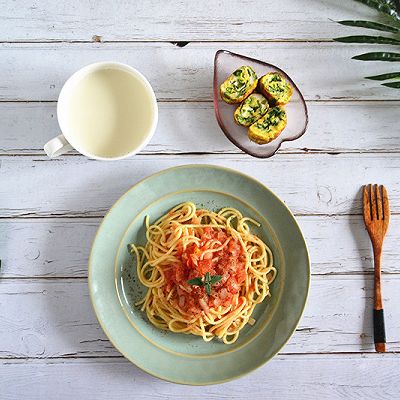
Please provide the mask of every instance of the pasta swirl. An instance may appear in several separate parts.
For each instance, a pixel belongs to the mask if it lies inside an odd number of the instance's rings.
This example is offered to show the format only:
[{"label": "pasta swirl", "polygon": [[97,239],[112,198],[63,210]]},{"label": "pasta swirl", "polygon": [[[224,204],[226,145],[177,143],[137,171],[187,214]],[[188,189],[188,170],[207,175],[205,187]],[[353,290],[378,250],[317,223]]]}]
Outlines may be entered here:
[{"label": "pasta swirl", "polygon": [[[146,216],[146,234],[147,242],[144,247],[130,244],[130,251],[136,255],[137,273],[142,284],[148,288],[146,295],[137,305],[146,313],[150,322],[158,328],[171,331],[202,336],[205,341],[211,341],[215,336],[228,345],[236,341],[242,328],[248,323],[252,325],[256,322],[251,316],[255,306],[271,295],[270,286],[278,273],[273,265],[273,256],[271,250],[261,239],[251,232],[249,224],[260,225],[255,221],[244,216],[235,208],[223,208],[217,213],[202,209],[197,209],[194,203],[187,202],[178,205],[151,225]],[[199,279],[208,273],[210,277],[217,276],[218,282],[213,285],[209,294],[203,284],[193,285],[187,281],[194,278]]]}]

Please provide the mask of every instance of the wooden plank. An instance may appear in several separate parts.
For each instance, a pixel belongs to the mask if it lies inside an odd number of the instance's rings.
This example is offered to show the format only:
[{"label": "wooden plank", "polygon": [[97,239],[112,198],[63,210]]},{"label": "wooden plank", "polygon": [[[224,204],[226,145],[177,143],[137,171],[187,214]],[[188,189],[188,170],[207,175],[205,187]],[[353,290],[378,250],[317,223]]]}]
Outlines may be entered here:
[{"label": "wooden plank", "polygon": [[326,155],[278,155],[267,160],[255,159],[248,156],[214,155],[211,159],[209,155],[200,156],[148,156],[144,155],[114,162],[105,162],[89,160],[83,157],[68,157],[52,160],[45,157],[0,157],[1,164],[2,184],[0,188],[0,216],[5,217],[25,216],[102,216],[117,199],[138,181],[151,174],[173,166],[188,164],[208,163],[237,169],[259,180],[266,185],[284,200],[295,214],[352,214],[361,212],[361,185],[370,182],[380,182],[388,187],[392,212],[396,213],[400,212],[400,193],[398,185],[400,162],[400,154]]},{"label": "wooden plank", "polygon": [[[366,152],[377,151],[400,152],[400,143],[398,139],[398,111],[400,102],[369,102],[309,102],[310,123],[307,132],[301,139],[283,144],[281,153],[289,153],[305,151],[318,152]],[[142,154],[199,152],[222,153],[239,153],[241,152],[226,139],[216,122],[212,103],[167,103],[159,102],[159,124],[155,135]],[[59,131],[56,115],[56,103],[0,103],[0,154],[44,154],[43,144]]]},{"label": "wooden plank", "polygon": [[195,387],[173,384],[154,378],[139,369],[124,359],[72,360],[60,362],[40,360],[24,363],[17,361],[6,362],[0,365],[0,382],[3,397],[9,400],[55,398],[60,400],[78,398],[102,400],[118,397],[130,399],[134,387],[134,400],[152,400],[156,398],[160,400],[191,400],[206,398],[211,400],[255,398],[308,400],[313,397],[320,400],[341,399],[383,399],[391,400],[399,397],[398,374],[398,356],[387,354],[363,356],[356,355],[306,356],[277,356],[271,362],[248,375],[232,382],[211,386]]},{"label": "wooden plank", "polygon": [[20,277],[87,277],[87,267],[90,250],[100,219],[71,219],[67,220],[53,219],[32,219],[26,220],[0,220],[0,230],[4,233],[0,239],[0,252],[2,260],[1,273],[1,278]]},{"label": "wooden plank", "polygon": [[209,1],[201,0],[190,4],[177,0],[160,3],[156,0],[134,3],[123,0],[114,1],[112,5],[104,1],[97,1],[95,6],[91,1],[56,3],[49,0],[38,3],[20,2],[16,3],[9,0],[0,1],[2,31],[0,37],[1,41],[93,40],[93,35],[101,36],[103,40],[145,40],[187,41],[200,40],[254,40],[258,41],[271,40],[303,39],[312,40],[330,38],[353,31],[336,24],[331,20],[370,18],[377,19],[377,14],[368,8],[353,4],[337,3],[326,0],[319,1],[305,0],[301,2],[290,0],[283,2],[269,3],[267,8],[262,1],[235,0],[214,2],[210,13]]},{"label": "wooden plank", "polygon": [[[0,286],[0,304],[2,311],[0,318],[0,358],[48,357],[73,357],[114,356],[118,354],[106,337],[96,319],[90,303],[86,280],[75,279],[71,280],[3,280]],[[372,329],[373,277],[329,277],[314,276],[312,280],[310,295],[306,309],[296,333],[282,351],[284,353],[374,352]],[[400,298],[398,287],[400,280],[399,275],[385,275],[382,281],[385,310],[388,351],[400,351],[400,342],[396,333],[400,328],[400,316],[397,311]]]},{"label": "wooden plank", "polygon": [[387,63],[365,62],[350,59],[356,54],[376,50],[376,46],[350,45],[335,43],[214,43],[191,43],[182,49],[169,43],[104,43],[84,44],[80,43],[66,44],[0,44],[0,70],[4,76],[0,96],[0,100],[20,100],[25,101],[56,100],[63,84],[70,75],[84,65],[97,61],[112,60],[128,63],[138,69],[147,77],[154,88],[158,100],[179,101],[195,100],[208,101],[212,99],[213,58],[217,50],[223,48],[264,60],[281,67],[293,78],[307,100],[355,100],[400,99],[399,91],[384,87],[373,81],[363,80],[364,76],[387,72],[395,70],[395,66],[388,66]]},{"label": "wooden plank", "polygon": [[[101,219],[78,219],[34,219],[0,220],[0,231],[4,233],[0,238],[0,252],[2,260],[1,278],[81,277],[87,277],[87,263],[93,239]],[[372,273],[373,269],[371,245],[363,224],[362,216],[344,216],[336,217],[314,216],[301,216],[297,218],[302,230],[309,248],[313,274],[349,274]],[[392,219],[388,234],[385,240],[383,263],[383,273],[400,273],[400,267],[398,257],[398,238],[400,234],[400,216],[394,215]]]}]

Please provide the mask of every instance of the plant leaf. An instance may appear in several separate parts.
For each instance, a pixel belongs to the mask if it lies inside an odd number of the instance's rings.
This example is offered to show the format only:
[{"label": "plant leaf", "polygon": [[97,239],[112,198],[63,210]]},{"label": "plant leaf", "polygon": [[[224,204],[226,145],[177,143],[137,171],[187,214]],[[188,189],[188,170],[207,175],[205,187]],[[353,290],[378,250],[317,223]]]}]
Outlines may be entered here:
[{"label": "plant leaf", "polygon": [[387,87],[400,89],[400,80],[399,82],[395,82],[383,83],[382,85]]},{"label": "plant leaf", "polygon": [[359,35],[355,35],[353,36],[348,36],[336,38],[333,39],[334,41],[346,43],[359,43],[380,44],[400,45],[400,40],[395,39],[382,36]]},{"label": "plant leaf", "polygon": [[190,284],[190,285],[203,286],[204,286],[204,282],[203,282],[201,277],[197,277],[192,279],[191,279],[186,282]]},{"label": "plant leaf", "polygon": [[394,73],[389,73],[372,76],[365,77],[365,79],[378,80],[378,81],[382,80],[395,79],[397,78],[400,79],[400,72],[392,72]]},{"label": "plant leaf", "polygon": [[400,53],[386,52],[369,52],[371,53],[366,53],[352,57],[352,59],[358,60],[369,61],[389,61],[393,62],[400,61]]},{"label": "plant leaf", "polygon": [[341,21],[337,21],[338,23],[346,26],[359,27],[381,31],[396,33],[400,31],[398,28],[384,24],[379,23],[370,21],[362,20],[343,20]]},{"label": "plant leaf", "polygon": [[210,284],[214,284],[218,282],[222,279],[222,276],[220,275],[215,275],[213,276],[212,276],[210,280]]},{"label": "plant leaf", "polygon": [[211,284],[206,284],[206,291],[208,295],[211,295],[212,291]]},{"label": "plant leaf", "polygon": [[378,0],[378,2],[388,5],[390,8],[400,13],[400,4],[399,0]]},{"label": "plant leaf", "polygon": [[386,14],[389,15],[396,20],[400,22],[400,18],[399,13],[396,7],[393,6],[393,3],[389,2],[383,2],[376,0],[354,0],[356,1],[364,4],[378,11]]}]

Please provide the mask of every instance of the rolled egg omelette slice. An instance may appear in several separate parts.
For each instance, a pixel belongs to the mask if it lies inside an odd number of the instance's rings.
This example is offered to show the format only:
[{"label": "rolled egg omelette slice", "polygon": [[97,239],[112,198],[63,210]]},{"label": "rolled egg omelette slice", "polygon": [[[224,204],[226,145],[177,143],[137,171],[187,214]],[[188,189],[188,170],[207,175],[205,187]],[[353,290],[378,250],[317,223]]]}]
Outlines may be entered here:
[{"label": "rolled egg omelette slice", "polygon": [[250,66],[242,66],[236,70],[222,83],[220,87],[220,91],[221,97],[226,103],[231,104],[239,103],[252,93],[256,87],[258,82],[256,73],[254,71]]},{"label": "rolled egg omelette slice", "polygon": [[236,123],[243,126],[249,126],[255,122],[260,118],[267,112],[269,107],[267,99],[262,95],[258,93],[252,93],[237,107],[234,113],[234,118]]},{"label": "rolled egg omelette slice", "polygon": [[262,94],[274,105],[283,105],[289,102],[293,92],[293,90],[291,86],[281,74],[275,72],[271,72],[263,76],[259,79],[259,89]]},{"label": "rolled egg omelette slice", "polygon": [[286,112],[284,108],[280,106],[275,106],[268,111],[264,116],[250,126],[248,130],[248,135],[249,139],[259,144],[266,144],[277,138],[286,126],[287,122],[287,116]]}]

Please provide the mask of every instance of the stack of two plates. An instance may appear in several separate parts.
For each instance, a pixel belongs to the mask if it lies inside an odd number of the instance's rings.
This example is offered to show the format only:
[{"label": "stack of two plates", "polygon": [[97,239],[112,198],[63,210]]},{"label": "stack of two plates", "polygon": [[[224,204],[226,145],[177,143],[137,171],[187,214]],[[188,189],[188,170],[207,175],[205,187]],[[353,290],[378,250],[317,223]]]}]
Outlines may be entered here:
[{"label": "stack of two plates", "polygon": [[[178,383],[200,385],[219,383],[239,377],[257,368],[272,358],[284,345],[295,330],[304,308],[308,292],[310,276],[309,259],[305,242],[299,227],[291,213],[284,203],[262,184],[251,178],[235,171],[214,166],[192,165],[169,169],[153,175],[134,186],[118,200],[105,217],[96,235],[89,263],[89,285],[92,302],[100,324],[112,343],[124,356],[146,372],[163,379]],[[278,274],[271,288],[272,298],[256,306],[253,316],[257,324],[243,328],[237,341],[230,345],[214,340],[207,343],[200,337],[161,331],[154,327],[134,304],[139,299],[145,294],[145,289],[138,280],[131,256],[127,250],[127,243],[145,244],[144,218],[147,214],[153,222],[174,206],[185,201],[192,201],[198,206],[213,210],[225,207],[233,207],[261,223],[261,227],[255,231],[272,250]]]}]

